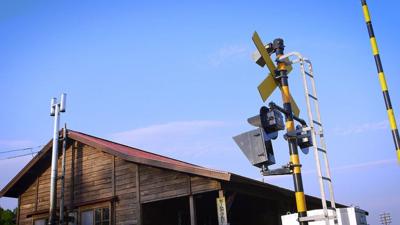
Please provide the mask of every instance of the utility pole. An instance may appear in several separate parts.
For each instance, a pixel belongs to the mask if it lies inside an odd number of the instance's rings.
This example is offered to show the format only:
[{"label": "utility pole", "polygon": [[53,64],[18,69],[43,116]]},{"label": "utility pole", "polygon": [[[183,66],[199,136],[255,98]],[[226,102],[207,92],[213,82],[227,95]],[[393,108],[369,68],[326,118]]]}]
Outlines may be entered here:
[{"label": "utility pole", "polygon": [[51,98],[51,111],[50,115],[54,117],[54,122],[53,139],[52,150],[51,171],[50,194],[49,220],[48,225],[56,225],[56,217],[57,195],[57,182],[58,160],[58,156],[59,134],[59,120],[60,112],[65,112],[66,102],[66,93],[62,93],[60,103],[58,103],[56,98]]},{"label": "utility pole", "polygon": [[375,61],[377,69],[379,79],[383,95],[388,116],[392,134],[394,140],[395,148],[397,155],[398,162],[400,165],[400,138],[396,122],[395,117],[390,98],[388,88],[385,77],[380,57],[376,40],[368,8],[366,0],[361,0],[364,17],[367,27],[368,31],[373,54]]},{"label": "utility pole", "polygon": [[380,221],[382,225],[390,225],[392,221],[391,222],[391,218],[390,213],[383,213],[381,214],[380,215]]}]

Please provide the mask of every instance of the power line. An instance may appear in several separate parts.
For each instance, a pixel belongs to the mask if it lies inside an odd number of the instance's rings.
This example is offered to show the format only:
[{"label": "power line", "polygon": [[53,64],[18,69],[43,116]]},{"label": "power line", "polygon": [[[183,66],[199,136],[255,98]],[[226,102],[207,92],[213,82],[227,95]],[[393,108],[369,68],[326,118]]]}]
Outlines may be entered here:
[{"label": "power line", "polygon": [[16,149],[1,151],[0,150],[0,154],[3,154],[13,152],[23,151],[36,149],[37,148],[43,147],[43,145],[38,145],[40,146],[28,147],[24,148]]},{"label": "power line", "polygon": [[32,152],[25,154],[12,156],[0,159],[0,161],[12,159],[21,157],[35,154],[41,151],[34,151],[36,152]]}]

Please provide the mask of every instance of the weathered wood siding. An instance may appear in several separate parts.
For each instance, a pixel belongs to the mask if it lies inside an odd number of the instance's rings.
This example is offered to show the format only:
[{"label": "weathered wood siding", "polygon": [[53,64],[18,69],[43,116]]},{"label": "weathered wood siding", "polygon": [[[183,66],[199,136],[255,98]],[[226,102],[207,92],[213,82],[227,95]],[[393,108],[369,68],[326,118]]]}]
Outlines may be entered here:
[{"label": "weathered wood siding", "polygon": [[187,174],[163,169],[146,166],[141,166],[140,171],[140,194],[142,203],[156,201],[175,197],[198,193],[215,190],[219,190],[220,186],[219,182],[214,180],[201,177],[192,177]]},{"label": "weathered wood siding", "polygon": [[[138,214],[140,210],[139,195],[141,203],[154,201],[210,191],[221,189],[220,182],[210,179],[201,177],[193,176],[183,173],[133,163],[111,155],[89,146],[79,143],[75,143],[67,149],[66,156],[65,197],[65,206],[69,209],[74,209],[74,205],[81,205],[87,202],[113,197],[114,193],[118,200],[113,204],[115,224],[120,225],[127,225],[138,224],[139,219]],[[37,178],[20,197],[20,209],[19,224],[24,225],[32,225],[32,218],[27,216],[33,213],[42,212],[46,213],[49,207],[49,200],[50,178],[51,168],[49,167],[41,174]],[[139,167],[139,173],[140,195],[137,194],[137,182],[136,175]],[[58,174],[61,175],[61,156],[58,161]],[[60,181],[59,180],[57,186],[58,200],[60,197]]]},{"label": "weathered wood siding", "polygon": [[140,169],[140,188],[141,192],[140,194],[142,202],[146,202],[164,199],[171,198],[177,196],[189,195],[189,183],[188,176],[184,174],[178,172],[170,171],[152,167],[142,166]]},{"label": "weathered wood siding", "polygon": [[113,156],[88,146],[81,146],[83,147],[78,147],[75,156],[74,165],[75,163],[74,178],[74,203],[78,204],[103,198],[112,197],[112,164]]},{"label": "weathered wood siding", "polygon": [[209,178],[200,177],[196,176],[192,176],[191,179],[191,190],[193,194],[194,194],[211,191],[213,190],[217,190],[221,189],[221,187],[220,182]]},{"label": "weathered wood siding", "polygon": [[20,201],[19,218],[19,224],[24,225],[31,225],[31,218],[27,218],[27,215],[34,210],[35,206],[36,196],[36,182],[28,188],[20,197]]},{"label": "weathered wood siding", "polygon": [[137,211],[136,186],[136,175],[137,165],[118,158],[116,158],[115,163],[115,176],[116,194],[119,200],[115,206],[115,214],[116,224],[119,225],[137,224],[137,219],[136,215]]},{"label": "weathered wood siding", "polygon": [[[71,193],[74,200],[73,204],[76,204],[112,196],[111,171],[112,156],[95,149],[89,146],[78,144],[79,145],[69,147],[66,152],[65,197],[65,206],[69,208],[71,201]],[[32,218],[27,218],[28,215],[38,211],[46,211],[49,207],[49,201],[51,168],[50,167],[37,177],[38,183],[34,182],[30,186],[21,196],[20,224],[32,224]],[[61,181],[57,181],[57,186],[58,200],[60,197]],[[61,156],[58,160],[58,174],[61,175]],[[59,201],[56,206],[59,207]]]}]

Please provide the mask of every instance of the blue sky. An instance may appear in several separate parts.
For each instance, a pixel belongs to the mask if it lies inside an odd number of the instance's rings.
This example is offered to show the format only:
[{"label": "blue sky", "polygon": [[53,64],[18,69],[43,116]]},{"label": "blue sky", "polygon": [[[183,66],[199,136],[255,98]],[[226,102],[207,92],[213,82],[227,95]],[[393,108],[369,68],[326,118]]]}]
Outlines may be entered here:
[{"label": "blue sky", "polygon": [[[359,0],[341,1],[296,1],[277,6],[275,1],[257,1],[252,3],[225,1],[178,2],[100,1],[0,1],[0,101],[2,105],[0,112],[0,151],[45,144],[51,137],[53,121],[49,114],[50,97],[58,97],[63,91],[68,94],[67,112],[62,115],[62,121],[68,123],[69,128],[127,144],[201,165],[233,172],[257,179],[261,179],[257,168],[251,166],[230,137],[253,128],[245,122],[247,118],[256,114],[263,103],[256,88],[268,72],[255,64],[250,57],[255,48],[250,37],[256,29],[265,42],[278,37],[285,38],[286,52],[297,51],[310,58],[313,62],[333,176],[336,199],[341,203],[357,205],[370,212],[369,224],[378,224],[378,214],[384,212],[392,213],[394,225],[399,222],[400,200],[397,189],[400,184],[400,168],[396,163],[393,143]],[[393,1],[370,1],[369,6],[395,112],[399,121],[400,82],[397,58],[400,20],[397,15],[400,3]],[[304,173],[305,193],[319,196],[313,155],[301,155]],[[0,161],[0,187],[4,186],[32,156]],[[299,72],[295,71],[290,76],[291,89],[302,110],[301,116],[306,118],[303,91]],[[273,143],[278,166],[288,162],[287,144],[280,138]],[[293,187],[291,177],[264,178],[266,182],[289,188]],[[9,199],[0,199],[0,205],[13,208],[17,203]],[[269,99],[281,104],[278,92]],[[11,156],[3,153],[0,158]]]}]

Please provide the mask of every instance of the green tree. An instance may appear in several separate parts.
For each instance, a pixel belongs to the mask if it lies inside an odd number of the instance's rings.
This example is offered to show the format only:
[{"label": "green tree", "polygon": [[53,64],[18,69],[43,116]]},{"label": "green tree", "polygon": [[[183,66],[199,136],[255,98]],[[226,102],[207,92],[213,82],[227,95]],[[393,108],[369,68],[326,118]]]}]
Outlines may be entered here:
[{"label": "green tree", "polygon": [[7,209],[8,210],[4,210],[1,206],[0,209],[0,225],[15,225],[16,221],[16,209],[12,210],[14,211]]}]

